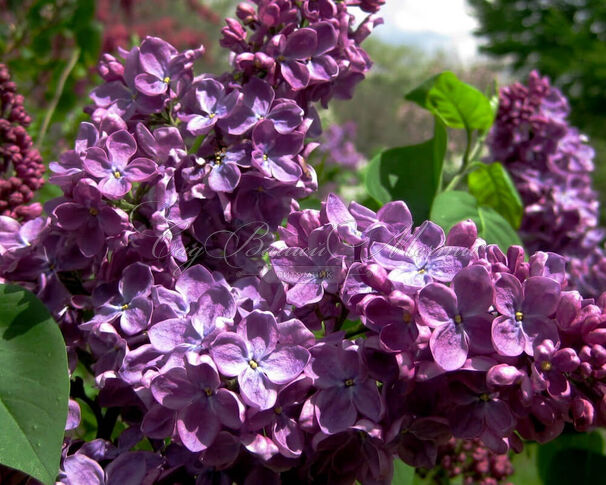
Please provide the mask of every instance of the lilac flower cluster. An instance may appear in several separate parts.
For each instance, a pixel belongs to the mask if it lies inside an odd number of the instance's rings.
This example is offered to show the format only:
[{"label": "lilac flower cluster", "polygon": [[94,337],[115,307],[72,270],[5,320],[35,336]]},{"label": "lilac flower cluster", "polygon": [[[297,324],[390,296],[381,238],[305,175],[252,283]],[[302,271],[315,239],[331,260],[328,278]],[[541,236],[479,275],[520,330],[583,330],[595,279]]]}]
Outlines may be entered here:
[{"label": "lilac flower cluster", "polygon": [[[604,300],[586,300],[577,291],[566,291],[565,259],[554,253],[536,252],[526,261],[521,247],[511,247],[506,254],[477,238],[477,230],[471,220],[456,225],[446,237],[439,227],[428,221],[413,230],[411,216],[403,202],[391,202],[375,213],[353,202],[347,208],[335,195],[330,195],[320,211],[306,210],[290,214],[286,228],[279,229],[281,240],[272,245],[271,260],[274,273],[286,284],[286,302],[297,308],[299,314],[319,314],[318,319],[302,321],[315,331],[319,320],[326,335],[311,348],[310,375],[315,390],[303,407],[301,418],[319,433],[346,436],[362,422],[369,435],[379,439],[372,454],[395,453],[412,466],[430,468],[435,465],[439,449],[453,436],[458,439],[479,439],[490,450],[499,454],[522,447],[519,437],[545,442],[559,435],[567,421],[580,430],[604,424],[606,404],[601,370],[605,328]],[[321,318],[324,307],[343,308],[340,317]],[[363,325],[348,324],[346,318],[359,319]],[[359,444],[361,453],[370,446]]]},{"label": "lilac flower cluster", "polygon": [[[93,400],[74,377],[60,483],[127,483],[123,477],[138,483],[180,479],[245,481],[243,477],[268,476],[271,482],[281,470],[302,476],[312,473],[311,433],[300,424],[301,409],[313,391],[312,378],[308,376],[315,336],[286,304],[285,286],[267,271],[264,252],[274,237],[273,232],[301,198],[316,189],[315,173],[305,160],[317,144],[307,142],[321,132],[313,102],[348,96],[371,64],[359,44],[379,20],[370,16],[356,29],[346,3],[329,0],[302,2],[256,1],[256,9],[242,4],[237,11],[244,24],[229,18],[222,43],[234,49],[232,74],[194,76],[193,65],[204,48],[179,52],[160,38],[150,37],[118,58],[104,54],[98,69],[105,83],[92,91],[91,121],[82,123],[74,147],[50,165],[52,180],[64,193],[44,206],[49,216],[23,221],[0,215],[0,278],[32,289],[49,308],[63,330],[72,373],[79,362],[91,372],[99,392]],[[86,444],[74,438],[82,403],[97,406],[98,440]],[[117,418],[128,428],[110,443],[113,426]],[[374,12],[382,2],[352,2]],[[147,452],[128,451],[138,444],[152,449]],[[342,350],[351,359],[353,347]]]},{"label": "lilac flower cluster", "polygon": [[321,138],[322,142],[317,150],[326,165],[335,165],[354,170],[359,169],[364,162],[364,155],[357,151],[354,141],[356,137],[356,125],[354,121],[349,121],[341,125],[335,124],[328,127],[323,133]]},{"label": "lilac flower cluster", "polygon": [[603,248],[599,244],[604,238],[604,230],[598,226],[599,201],[592,187],[592,179],[594,151],[587,143],[587,138],[569,125],[566,119],[570,110],[567,101],[560,91],[550,85],[548,79],[532,71],[526,85],[517,83],[501,88],[499,110],[489,139],[490,159],[503,163],[512,176],[526,208],[520,232],[526,246],[531,250],[551,250],[566,256],[570,262],[569,273],[570,286],[578,289],[585,295],[597,298],[606,288],[605,257]]},{"label": "lilac flower cluster", "polygon": [[465,485],[477,484],[482,485],[511,485],[506,479],[513,474],[514,470],[508,454],[496,454],[489,450],[478,440],[459,440],[451,439],[445,445],[441,446],[438,452],[438,460],[447,477],[451,480],[461,476]]},{"label": "lilac flower cluster", "polygon": [[10,74],[6,65],[0,63],[0,214],[24,221],[35,218],[41,214],[42,206],[38,203],[30,203],[36,191],[41,188],[44,183],[43,175],[45,168],[38,150],[34,148],[32,140],[26,130],[32,120],[24,109],[22,95],[17,94],[15,83],[11,81]]}]

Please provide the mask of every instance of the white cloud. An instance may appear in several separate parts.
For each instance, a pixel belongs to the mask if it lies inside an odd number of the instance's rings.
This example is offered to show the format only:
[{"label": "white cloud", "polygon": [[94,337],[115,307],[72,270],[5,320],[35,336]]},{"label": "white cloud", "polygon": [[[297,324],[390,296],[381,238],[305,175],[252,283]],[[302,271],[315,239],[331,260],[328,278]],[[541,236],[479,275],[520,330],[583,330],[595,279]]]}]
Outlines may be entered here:
[{"label": "white cloud", "polygon": [[[385,19],[385,27],[377,29],[377,34],[381,37],[381,29],[386,33],[400,32],[409,34],[418,33],[438,34],[445,41],[437,47],[447,50],[454,50],[462,60],[470,60],[476,55],[478,42],[471,32],[478,26],[477,21],[471,14],[471,10],[464,0],[388,0],[379,13]],[[422,34],[416,37],[422,40]],[[431,47],[436,47],[434,42]]]},{"label": "white cloud", "polygon": [[465,0],[387,0],[383,13],[385,19],[392,23],[399,29],[407,31],[434,31],[444,35],[453,36],[469,33],[477,26],[477,22],[469,13]]}]

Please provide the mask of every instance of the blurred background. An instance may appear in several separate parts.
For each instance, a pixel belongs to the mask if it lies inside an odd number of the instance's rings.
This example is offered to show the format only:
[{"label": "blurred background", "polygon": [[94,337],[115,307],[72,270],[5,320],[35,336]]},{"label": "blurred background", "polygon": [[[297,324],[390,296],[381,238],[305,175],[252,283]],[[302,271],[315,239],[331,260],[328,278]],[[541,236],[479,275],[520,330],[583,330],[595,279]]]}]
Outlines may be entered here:
[{"label": "blurred background", "polygon": [[[603,0],[387,0],[382,12],[385,22],[364,44],[375,64],[367,80],[357,87],[354,101],[336,101],[322,116],[325,123],[324,145],[315,155],[321,181],[329,190],[334,185],[355,187],[356,173],[372,155],[382,148],[419,142],[431,136],[432,120],[426,112],[403,99],[403,95],[428,77],[445,70],[452,70],[462,79],[489,93],[495,89],[495,82],[502,84],[524,79],[530,70],[537,69],[563,90],[571,103],[573,123],[588,135],[597,153],[596,186],[606,201],[606,4]],[[129,48],[146,35],[161,36],[180,49],[204,44],[207,52],[198,67],[198,72],[221,72],[228,68],[228,59],[218,44],[224,16],[233,15],[236,0],[0,0],[0,60],[8,65],[33,119],[30,133],[48,164],[72,144],[79,122],[87,118],[82,109],[88,104],[88,91],[99,82],[95,69],[98,58],[104,52],[117,54],[119,47]],[[456,156],[462,142],[454,136],[450,152]]]}]

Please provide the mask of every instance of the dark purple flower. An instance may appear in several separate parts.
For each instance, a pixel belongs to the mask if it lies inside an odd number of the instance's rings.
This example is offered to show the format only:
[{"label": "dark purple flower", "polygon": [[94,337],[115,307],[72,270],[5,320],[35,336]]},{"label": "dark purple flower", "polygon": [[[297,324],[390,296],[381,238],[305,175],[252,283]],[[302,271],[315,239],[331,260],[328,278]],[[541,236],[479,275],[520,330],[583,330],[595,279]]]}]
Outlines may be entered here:
[{"label": "dark purple flower", "polygon": [[280,53],[277,58],[280,63],[282,75],[294,91],[306,88],[311,81],[329,81],[338,75],[339,71],[338,65],[334,59],[326,53],[335,48],[337,40],[337,32],[330,22],[318,22],[309,27],[301,28],[285,37],[280,38],[278,48]]},{"label": "dark purple flower", "polygon": [[114,208],[104,203],[101,198],[101,194],[94,183],[88,179],[81,179],[75,188],[73,194],[73,201],[62,202],[55,208],[53,213],[57,219],[57,223],[62,229],[76,233],[76,242],[83,255],[90,257],[97,255],[102,249],[106,243],[106,236],[117,236],[122,233],[127,226],[128,220],[128,215],[120,209]]},{"label": "dark purple flower", "polygon": [[238,326],[237,333],[223,332],[215,340],[211,347],[210,352],[220,372],[229,377],[237,377],[243,399],[249,404],[262,410],[271,408],[275,403],[279,386],[291,382],[303,371],[309,360],[309,352],[300,345],[278,345],[279,332],[275,318],[271,313],[254,310]]},{"label": "dark purple flower", "polygon": [[133,263],[125,268],[118,285],[118,294],[108,298],[100,295],[107,290],[101,286],[97,287],[97,298],[107,299],[98,308],[95,316],[92,321],[95,322],[100,321],[111,322],[120,317],[120,326],[127,335],[133,335],[146,329],[149,323],[152,311],[152,303],[149,297],[153,282],[153,278],[150,267],[142,263]]},{"label": "dark purple flower", "polygon": [[252,138],[253,142],[252,161],[253,165],[261,171],[266,177],[273,177],[282,182],[291,183],[295,183],[302,176],[302,168],[293,157],[300,152],[303,147],[303,137],[300,133],[282,134],[277,133],[271,121],[265,120],[257,125],[253,131]]},{"label": "dark purple flower", "polygon": [[354,425],[358,418],[358,413],[377,423],[380,420],[385,409],[375,381],[370,379],[358,353],[356,345],[345,348],[328,344],[312,348],[312,361],[308,372],[314,378],[314,386],[319,390],[312,398],[315,416],[321,429],[324,433],[331,434],[341,432]]},{"label": "dark purple flower", "polygon": [[281,454],[289,458],[295,458],[302,455],[305,441],[305,437],[297,421],[300,409],[311,387],[311,379],[306,376],[302,376],[284,387],[279,393],[275,404],[273,408],[261,411],[252,408],[247,417],[247,426],[254,430],[271,426],[271,438],[278,448]]},{"label": "dark purple flower", "polygon": [[505,453],[507,449],[507,444],[504,438],[513,430],[516,421],[508,405],[497,392],[491,392],[486,385],[483,374],[474,374],[459,381],[453,381],[449,388],[452,401],[449,401],[449,417],[454,437],[468,439],[479,438],[492,450],[499,453]]},{"label": "dark purple flower", "polygon": [[453,278],[452,289],[440,283],[430,283],[421,290],[418,297],[419,314],[427,325],[434,328],[430,341],[431,352],[435,360],[444,370],[451,371],[460,368],[464,363],[470,351],[474,353],[487,353],[492,352],[490,333],[492,317],[488,312],[493,302],[493,291],[492,280],[487,270],[483,266],[473,265],[463,269]]},{"label": "dark purple flower", "polygon": [[0,255],[7,251],[13,251],[22,248],[30,247],[38,238],[43,230],[47,227],[48,223],[47,219],[40,217],[21,224],[16,220],[7,216],[0,216]]},{"label": "dark purple flower", "polygon": [[97,147],[92,147],[87,150],[83,163],[85,170],[90,174],[101,179],[99,183],[99,190],[105,196],[111,199],[119,199],[129,192],[133,182],[140,182],[148,180],[156,174],[156,164],[150,159],[139,157],[131,161],[131,157],[137,152],[137,146],[135,140],[127,131],[121,130],[110,135],[106,141],[106,151]]},{"label": "dark purple flower", "polygon": [[209,356],[202,356],[194,366],[185,360],[184,367],[173,367],[159,374],[151,381],[150,388],[155,399],[161,404],[169,409],[178,411],[176,419],[176,428],[180,439],[187,449],[194,452],[198,452],[204,450],[210,446],[218,435],[222,425],[232,429],[240,428],[244,420],[244,406],[233,392],[226,389],[220,388],[221,380],[218,374],[214,363]]},{"label": "dark purple flower", "polygon": [[555,323],[551,318],[558,306],[561,291],[560,284],[549,278],[538,276],[528,278],[522,285],[515,276],[503,272],[495,283],[495,308],[501,314],[493,321],[492,330],[492,340],[495,348],[501,355],[516,356],[524,352],[530,355],[534,355],[534,346],[546,340],[551,340],[555,345],[559,344],[559,337]]},{"label": "dark purple flower", "polygon": [[166,353],[173,351],[198,352],[207,347],[214,337],[228,325],[232,323],[236,313],[236,307],[234,299],[229,287],[223,281],[217,281],[207,269],[200,265],[195,265],[183,272],[175,283],[175,291],[168,290],[160,286],[155,289],[157,302],[166,310],[165,317],[153,325],[149,331],[150,343],[158,350]]},{"label": "dark purple flower", "polygon": [[136,75],[134,79],[134,84],[137,90],[147,96],[157,96],[166,93],[169,89],[171,82],[174,83],[190,68],[195,56],[200,55],[202,51],[195,52],[189,51],[180,54],[172,45],[161,39],[156,37],[146,37],[140,45],[139,61],[142,72]]},{"label": "dark purple flower", "polygon": [[281,134],[290,133],[301,124],[303,117],[303,111],[294,101],[287,99],[279,99],[275,102],[275,93],[270,84],[254,76],[243,88],[243,97],[229,117],[219,125],[232,135],[241,135],[265,119],[271,120],[276,131]]},{"label": "dark purple flower", "polygon": [[239,94],[236,90],[226,93],[223,85],[214,79],[208,78],[197,82],[193,85],[190,92],[186,98],[185,114],[179,116],[185,121],[187,121],[187,129],[192,135],[196,136],[207,134],[217,122],[217,121],[226,117],[230,114],[236,104]]},{"label": "dark purple flower", "polygon": [[353,258],[353,248],[340,242],[333,227],[329,225],[325,225],[312,231],[309,236],[308,248],[288,247],[282,240],[272,244],[271,259],[273,268],[280,280],[292,285],[287,294],[287,302],[299,307],[320,301],[326,292],[336,293],[345,274],[345,264]]},{"label": "dark purple flower", "polygon": [[535,347],[534,362],[532,369],[532,377],[533,383],[537,390],[541,391],[546,390],[552,398],[561,399],[565,399],[570,397],[571,393],[571,388],[566,374],[574,372],[580,366],[580,360],[573,348],[565,348],[557,350],[551,341],[547,340]]}]

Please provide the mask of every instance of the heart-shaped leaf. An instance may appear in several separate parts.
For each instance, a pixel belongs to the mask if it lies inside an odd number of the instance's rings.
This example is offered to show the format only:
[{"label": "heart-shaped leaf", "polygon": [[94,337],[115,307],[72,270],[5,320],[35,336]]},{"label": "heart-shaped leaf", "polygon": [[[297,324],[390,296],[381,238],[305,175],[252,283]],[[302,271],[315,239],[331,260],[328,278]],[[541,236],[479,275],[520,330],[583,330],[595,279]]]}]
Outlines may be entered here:
[{"label": "heart-shaped leaf", "polygon": [[366,171],[365,180],[367,191],[375,199],[382,204],[395,200],[403,200],[410,209],[416,224],[420,224],[428,218],[433,200],[441,184],[442,170],[447,141],[446,129],[440,120],[436,118],[433,138],[421,144],[388,149],[380,153],[372,159]]},{"label": "heart-shaped leaf", "polygon": [[490,128],[494,120],[494,113],[489,100],[485,95],[474,87],[459,80],[454,73],[446,71],[431,78],[406,95],[406,99],[413,101],[442,119],[446,126],[469,131],[478,130],[485,132]]},{"label": "heart-shaped leaf", "polygon": [[45,307],[31,292],[14,285],[0,285],[0,463],[24,472],[47,484],[54,484],[58,472],[68,407],[69,379],[65,344],[59,328]]}]

